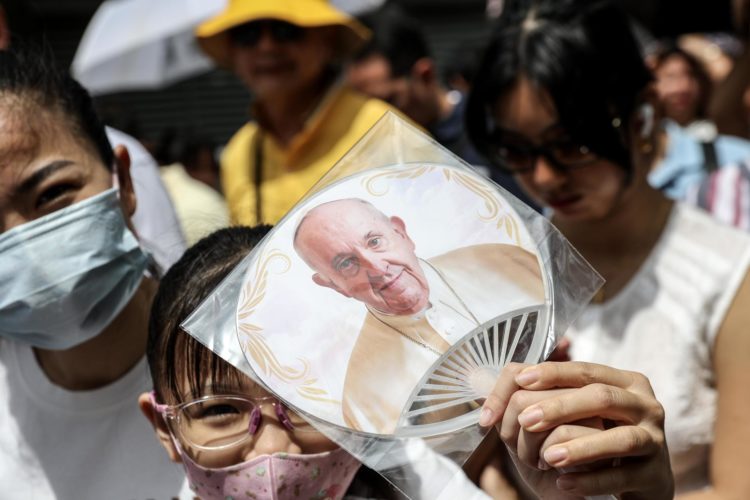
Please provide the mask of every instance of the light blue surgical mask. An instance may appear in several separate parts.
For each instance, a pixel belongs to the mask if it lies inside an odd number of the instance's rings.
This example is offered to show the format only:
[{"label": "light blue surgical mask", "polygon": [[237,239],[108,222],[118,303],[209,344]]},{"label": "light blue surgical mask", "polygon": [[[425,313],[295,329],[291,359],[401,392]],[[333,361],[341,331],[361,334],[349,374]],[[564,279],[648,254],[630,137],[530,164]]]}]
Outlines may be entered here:
[{"label": "light blue surgical mask", "polygon": [[70,206],[11,229],[0,235],[0,336],[41,348],[57,350],[68,349],[93,338],[104,330],[132,298],[142,279],[148,260],[131,231],[127,228],[118,199],[117,189],[113,188]]}]

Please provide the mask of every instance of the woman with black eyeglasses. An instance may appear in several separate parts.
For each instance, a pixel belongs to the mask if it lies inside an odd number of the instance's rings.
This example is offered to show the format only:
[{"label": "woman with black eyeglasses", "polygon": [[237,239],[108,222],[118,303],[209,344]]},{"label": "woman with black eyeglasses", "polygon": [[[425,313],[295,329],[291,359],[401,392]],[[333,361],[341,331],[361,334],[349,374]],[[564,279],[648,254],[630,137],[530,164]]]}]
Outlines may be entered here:
[{"label": "woman with black eyeglasses", "polygon": [[[655,95],[650,77],[624,14],[611,3],[587,0],[510,1],[495,30],[470,97],[467,120],[471,137],[496,167],[514,175],[524,189],[548,210],[553,222],[606,279],[606,285],[568,332],[571,357],[646,373],[666,412],[666,432],[678,495],[688,493],[684,498],[740,498],[750,492],[750,476],[743,470],[750,457],[750,401],[745,392],[750,383],[748,320],[750,237],[716,224],[705,214],[669,200],[648,185],[645,177],[659,151],[655,136]],[[513,452],[528,447],[528,436],[506,427],[503,437]],[[545,455],[538,465],[541,472],[567,464],[566,458]],[[612,416],[607,426],[627,425],[631,416]],[[619,393],[611,388],[600,393],[602,407]],[[644,464],[635,456],[629,460],[634,469]],[[582,430],[571,426],[571,436]]]},{"label": "woman with black eyeglasses", "polygon": [[355,20],[321,0],[231,0],[223,12],[201,25],[196,33],[201,46],[220,66],[232,70],[248,88],[253,96],[252,121],[241,128],[228,143],[221,160],[221,180],[233,223],[246,225],[277,222],[354,143],[390,108],[383,102],[362,96],[340,84],[340,65],[370,36],[369,31]]}]

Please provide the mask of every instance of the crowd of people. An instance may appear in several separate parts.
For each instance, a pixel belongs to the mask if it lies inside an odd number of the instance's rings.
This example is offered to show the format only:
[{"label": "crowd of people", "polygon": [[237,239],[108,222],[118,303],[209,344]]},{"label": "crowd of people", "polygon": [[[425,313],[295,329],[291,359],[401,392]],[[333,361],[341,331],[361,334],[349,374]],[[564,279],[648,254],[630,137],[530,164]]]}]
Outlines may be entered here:
[{"label": "crowd of people", "polygon": [[[579,498],[608,494],[623,498],[736,499],[750,495],[744,457],[750,458],[749,387],[750,319],[750,121],[738,127],[750,90],[750,48],[733,52],[709,34],[654,43],[615,0],[506,0],[481,56],[465,55],[474,65],[454,88],[442,78],[419,23],[391,5],[356,20],[323,0],[230,0],[221,12],[198,27],[195,39],[216,64],[234,73],[252,94],[251,117],[228,141],[217,162],[213,143],[196,137],[164,154],[151,154],[133,138],[102,123],[86,90],[57,65],[45,46],[11,36],[14,20],[0,15],[0,349],[0,498],[78,499],[123,498],[402,498],[401,493],[243,373],[184,331],[180,325],[305,194],[388,110],[400,115],[488,177],[544,214],[607,282],[567,331],[553,362],[506,365],[482,407],[479,424],[492,430],[480,453],[446,495],[452,498]],[[347,200],[321,208],[299,226],[295,246],[323,285],[346,295],[346,285],[325,277],[327,260],[317,254],[324,234],[311,225],[372,215],[375,208]],[[352,399],[378,413],[377,395],[358,393]],[[707,60],[706,48],[720,52]]]}]

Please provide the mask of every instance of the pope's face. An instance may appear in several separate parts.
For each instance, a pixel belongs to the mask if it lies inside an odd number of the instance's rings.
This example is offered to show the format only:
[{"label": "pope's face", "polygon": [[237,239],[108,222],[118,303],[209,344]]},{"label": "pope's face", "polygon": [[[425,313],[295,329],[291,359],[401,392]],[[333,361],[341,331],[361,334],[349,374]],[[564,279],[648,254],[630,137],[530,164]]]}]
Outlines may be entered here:
[{"label": "pope's face", "polygon": [[312,278],[317,284],[331,288],[348,297],[354,298],[383,313],[395,315],[406,315],[418,313],[426,308],[429,302],[429,289],[424,273],[414,252],[415,246],[407,234],[402,220],[396,217],[388,218],[373,207],[358,200],[342,200],[318,206],[309,213],[300,227],[296,241],[296,247],[299,254],[317,273]]}]

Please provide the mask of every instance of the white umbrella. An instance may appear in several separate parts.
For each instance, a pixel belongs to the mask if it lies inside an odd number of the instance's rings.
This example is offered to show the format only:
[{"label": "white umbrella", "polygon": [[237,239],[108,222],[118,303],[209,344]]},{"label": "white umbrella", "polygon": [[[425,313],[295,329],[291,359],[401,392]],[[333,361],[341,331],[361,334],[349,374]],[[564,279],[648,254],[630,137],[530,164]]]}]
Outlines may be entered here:
[{"label": "white umbrella", "polygon": [[330,0],[331,4],[340,10],[353,16],[357,16],[365,14],[380,8],[385,2],[385,0]]},{"label": "white umbrella", "polygon": [[71,70],[74,77],[94,95],[130,90],[157,89],[212,68],[212,63],[199,48],[193,34],[195,27],[203,21],[221,11],[228,0],[106,0],[100,6],[88,26],[75,55]]}]

